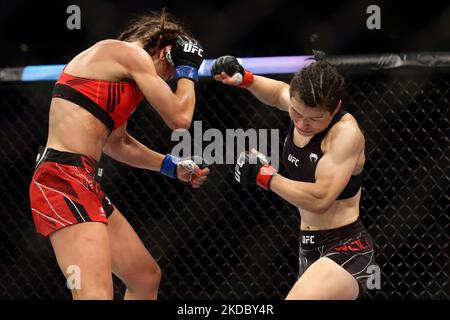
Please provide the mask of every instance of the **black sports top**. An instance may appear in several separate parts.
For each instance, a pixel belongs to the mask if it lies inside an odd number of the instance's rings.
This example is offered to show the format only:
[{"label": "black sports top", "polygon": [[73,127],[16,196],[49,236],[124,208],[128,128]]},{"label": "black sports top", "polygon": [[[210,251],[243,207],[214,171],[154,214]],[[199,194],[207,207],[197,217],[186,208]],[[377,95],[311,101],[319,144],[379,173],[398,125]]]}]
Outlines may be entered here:
[{"label": "black sports top", "polygon": [[[293,130],[295,130],[293,122],[291,122],[288,134],[284,143],[283,154],[283,163],[287,170],[289,177],[294,180],[314,183],[317,164],[323,155],[321,148],[321,143],[328,132],[347,112],[341,109],[333,118],[330,124],[326,129],[315,135],[311,139],[305,146],[301,148],[294,145],[293,138]],[[347,199],[355,196],[361,187],[362,183],[362,176],[361,173],[357,175],[353,175],[337,199]]]}]

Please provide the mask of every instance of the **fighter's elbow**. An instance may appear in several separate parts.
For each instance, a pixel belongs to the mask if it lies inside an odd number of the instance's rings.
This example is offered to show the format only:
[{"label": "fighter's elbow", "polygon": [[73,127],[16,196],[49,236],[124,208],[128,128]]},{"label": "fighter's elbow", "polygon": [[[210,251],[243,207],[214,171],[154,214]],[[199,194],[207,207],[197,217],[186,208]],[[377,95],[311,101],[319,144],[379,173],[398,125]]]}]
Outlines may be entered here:
[{"label": "fighter's elbow", "polygon": [[184,129],[188,130],[190,128],[191,124],[192,118],[184,115],[180,115],[178,116],[170,121],[169,120],[168,126],[173,130],[180,129]]},{"label": "fighter's elbow", "polygon": [[321,190],[322,189],[317,189],[315,193],[311,200],[309,205],[309,209],[310,211],[318,214],[322,214],[328,211],[335,201],[325,189]]},{"label": "fighter's elbow", "polygon": [[318,199],[314,205],[311,211],[312,211],[318,214],[323,214],[329,210],[333,203],[334,202],[324,198],[322,199]]},{"label": "fighter's elbow", "polygon": [[117,153],[118,145],[118,143],[114,142],[107,142],[103,147],[102,152],[108,156],[112,158],[115,158],[115,154]]}]

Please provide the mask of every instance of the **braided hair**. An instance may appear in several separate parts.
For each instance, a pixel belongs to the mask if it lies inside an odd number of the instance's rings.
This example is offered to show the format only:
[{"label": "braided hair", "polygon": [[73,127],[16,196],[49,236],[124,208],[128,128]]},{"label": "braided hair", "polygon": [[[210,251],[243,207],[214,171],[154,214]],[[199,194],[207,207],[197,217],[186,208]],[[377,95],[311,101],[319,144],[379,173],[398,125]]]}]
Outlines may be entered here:
[{"label": "braided hair", "polygon": [[143,43],[143,47],[151,56],[157,53],[157,51],[168,45],[173,44],[178,35],[189,35],[176,19],[170,14],[164,8],[161,13],[155,11],[151,11],[137,17],[136,19],[132,20],[128,27],[117,37],[118,40],[130,42],[136,41],[140,41]]},{"label": "braided hair", "polygon": [[315,62],[297,72],[292,79],[290,85],[290,96],[301,100],[309,107],[323,107],[332,114],[338,105],[339,101],[344,99],[346,95],[345,84],[344,78],[339,73],[337,69],[327,61],[325,59],[325,52],[313,50]]}]

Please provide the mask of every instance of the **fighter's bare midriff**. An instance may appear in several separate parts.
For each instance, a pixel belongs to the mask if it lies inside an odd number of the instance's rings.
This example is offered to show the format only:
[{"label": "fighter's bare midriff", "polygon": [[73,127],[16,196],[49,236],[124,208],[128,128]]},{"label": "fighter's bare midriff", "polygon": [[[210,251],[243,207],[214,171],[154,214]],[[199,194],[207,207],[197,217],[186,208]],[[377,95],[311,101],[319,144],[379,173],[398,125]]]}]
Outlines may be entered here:
[{"label": "fighter's bare midriff", "polygon": [[311,212],[300,208],[301,224],[300,226],[301,230],[325,230],[338,228],[349,224],[357,220],[359,213],[359,203],[361,196],[361,190],[353,197],[348,199],[336,200],[326,212],[320,213]]},{"label": "fighter's bare midriff", "polygon": [[61,151],[65,151],[82,154],[99,160],[101,156],[102,150],[108,136],[109,132],[105,125],[86,110],[79,106],[69,101],[57,98],[53,98],[51,103],[49,121],[49,130],[48,134],[47,147]]}]

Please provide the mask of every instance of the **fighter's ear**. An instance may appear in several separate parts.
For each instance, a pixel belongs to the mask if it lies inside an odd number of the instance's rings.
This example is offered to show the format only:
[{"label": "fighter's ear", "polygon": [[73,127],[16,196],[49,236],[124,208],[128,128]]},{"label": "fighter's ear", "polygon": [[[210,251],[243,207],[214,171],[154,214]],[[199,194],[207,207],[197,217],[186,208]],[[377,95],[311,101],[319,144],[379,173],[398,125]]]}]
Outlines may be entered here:
[{"label": "fighter's ear", "polygon": [[166,56],[165,53],[165,48],[163,48],[159,50],[158,57],[160,60],[164,60]]}]

